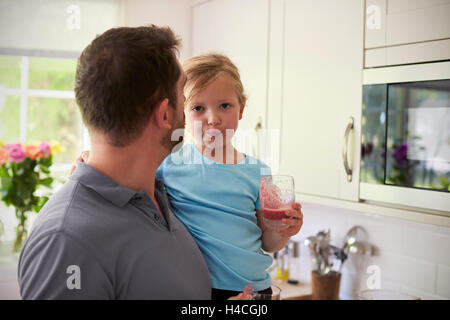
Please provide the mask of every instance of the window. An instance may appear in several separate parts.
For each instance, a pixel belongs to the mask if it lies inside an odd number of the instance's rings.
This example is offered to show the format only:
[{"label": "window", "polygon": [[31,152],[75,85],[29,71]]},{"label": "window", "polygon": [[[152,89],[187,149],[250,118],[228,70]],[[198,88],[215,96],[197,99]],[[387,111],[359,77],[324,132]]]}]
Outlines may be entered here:
[{"label": "window", "polygon": [[82,150],[88,147],[85,142],[87,141],[79,112],[75,102],[73,90],[76,66],[76,59],[62,58],[56,58],[0,56],[0,140],[6,143],[19,142],[48,141],[57,140],[65,151],[55,156],[52,171],[56,175],[61,177],[79,155]]},{"label": "window", "polygon": [[[66,150],[55,156],[51,170],[54,179],[53,190],[38,189],[39,194],[52,193],[67,179],[69,169],[82,150],[90,149],[87,131],[82,124],[80,114],[74,98],[74,83],[77,58],[84,48],[99,34],[110,28],[119,26],[121,0],[78,0],[74,1],[48,0],[44,1],[26,0],[1,0],[0,5],[0,140],[6,143],[17,142],[57,141]],[[0,240],[13,240],[16,221],[13,208],[7,208],[0,200],[0,222],[3,222],[5,233]],[[28,222],[32,225],[33,216]]]},{"label": "window", "polygon": [[[55,180],[52,190],[42,188],[37,191],[42,194],[53,194],[67,179],[69,169],[83,149],[89,149],[87,131],[82,124],[81,117],[75,101],[73,92],[76,64],[76,58],[53,58],[22,56],[0,56],[0,140],[5,143],[26,142],[56,141],[62,146],[64,151],[54,157],[51,172]],[[14,214],[2,217],[6,229],[12,231],[10,225],[14,225]],[[5,205],[1,203],[0,211],[5,211]],[[6,240],[14,234],[5,234]]]}]

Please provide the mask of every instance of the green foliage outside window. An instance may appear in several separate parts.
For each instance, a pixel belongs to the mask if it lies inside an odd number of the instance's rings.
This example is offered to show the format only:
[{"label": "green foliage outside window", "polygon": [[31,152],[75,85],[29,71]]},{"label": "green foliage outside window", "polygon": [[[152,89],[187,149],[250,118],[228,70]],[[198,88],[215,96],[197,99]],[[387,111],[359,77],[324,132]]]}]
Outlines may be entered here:
[{"label": "green foliage outside window", "polygon": [[[74,99],[41,97],[29,95],[27,99],[26,126],[26,142],[45,141],[58,141],[64,150],[53,159],[55,164],[68,164],[73,162],[81,152],[81,136],[82,130],[80,113]],[[73,91],[76,67],[76,59],[65,59],[34,57],[29,57],[28,89],[35,90]],[[20,138],[20,95],[0,95],[0,141],[7,143],[17,143]],[[5,56],[0,56],[0,87],[11,89],[21,89],[21,57]]]},{"label": "green foliage outside window", "polygon": [[21,71],[20,69],[21,57],[0,56],[0,86],[8,88],[21,88]]},{"label": "green foliage outside window", "polygon": [[33,57],[34,58],[30,58],[30,65],[29,88],[34,89],[56,90],[71,91],[74,89],[75,76],[76,64],[76,60],[72,59],[61,59]]}]

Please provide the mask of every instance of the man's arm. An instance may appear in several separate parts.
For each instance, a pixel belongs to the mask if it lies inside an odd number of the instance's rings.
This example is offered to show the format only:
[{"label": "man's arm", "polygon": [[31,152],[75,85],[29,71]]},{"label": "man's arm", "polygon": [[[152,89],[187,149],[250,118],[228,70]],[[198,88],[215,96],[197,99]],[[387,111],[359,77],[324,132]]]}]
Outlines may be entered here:
[{"label": "man's arm", "polygon": [[75,239],[63,233],[54,232],[44,235],[29,239],[23,249],[20,255],[18,273],[20,292],[23,299],[114,299],[114,291],[111,279],[91,251]]}]

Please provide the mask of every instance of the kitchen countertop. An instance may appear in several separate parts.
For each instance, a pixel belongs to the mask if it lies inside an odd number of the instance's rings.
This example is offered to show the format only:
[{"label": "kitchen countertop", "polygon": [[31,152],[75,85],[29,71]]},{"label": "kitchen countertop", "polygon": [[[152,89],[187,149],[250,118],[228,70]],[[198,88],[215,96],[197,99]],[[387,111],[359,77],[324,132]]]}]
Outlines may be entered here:
[{"label": "kitchen countertop", "polygon": [[20,294],[17,275],[17,267],[18,255],[11,256],[13,255],[6,256],[0,255],[0,300],[21,300]]}]

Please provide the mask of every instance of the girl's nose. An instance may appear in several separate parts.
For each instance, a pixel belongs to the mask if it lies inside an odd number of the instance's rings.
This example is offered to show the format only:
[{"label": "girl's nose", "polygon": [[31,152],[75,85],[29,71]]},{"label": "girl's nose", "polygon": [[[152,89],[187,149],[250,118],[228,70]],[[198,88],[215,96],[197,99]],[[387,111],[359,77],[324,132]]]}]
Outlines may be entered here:
[{"label": "girl's nose", "polygon": [[210,111],[207,117],[207,121],[208,125],[213,126],[215,126],[221,123],[220,118],[214,111]]}]

